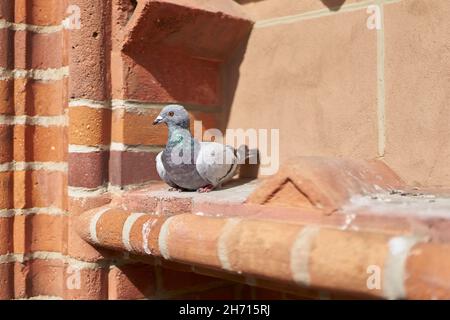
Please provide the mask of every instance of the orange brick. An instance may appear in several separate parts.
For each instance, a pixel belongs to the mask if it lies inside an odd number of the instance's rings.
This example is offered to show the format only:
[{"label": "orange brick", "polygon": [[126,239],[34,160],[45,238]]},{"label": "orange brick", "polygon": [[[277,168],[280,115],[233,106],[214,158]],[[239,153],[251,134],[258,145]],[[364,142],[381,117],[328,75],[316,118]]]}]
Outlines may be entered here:
[{"label": "orange brick", "polygon": [[[64,299],[79,300],[103,300],[108,298],[108,269],[103,268],[93,269],[84,269],[78,270],[69,266],[68,265],[65,271],[64,290]],[[79,280],[80,288],[77,287]]]},{"label": "orange brick", "polygon": [[27,31],[14,31],[14,67],[17,69],[46,69],[53,68],[57,69],[63,67],[64,33],[61,31],[49,33],[38,33]]},{"label": "orange brick", "polygon": [[10,1],[1,1],[0,4],[0,19],[4,19],[8,21],[13,21],[14,17],[14,2]]},{"label": "orange brick", "polygon": [[16,125],[14,128],[14,161],[39,162],[51,161],[54,162],[62,162],[67,161],[67,145],[66,128],[61,126],[51,126],[47,127],[37,126],[30,126]]},{"label": "orange brick", "polygon": [[[143,113],[129,112],[124,112],[124,110],[115,110],[113,113],[113,128],[112,140],[115,142],[119,142],[132,145],[165,145],[167,141],[167,128],[163,125],[155,126],[151,124],[161,111],[157,109],[148,110]],[[203,130],[217,127],[216,114],[212,113],[194,112],[190,112],[191,124],[191,132],[193,132],[194,126],[194,120],[201,121]]]},{"label": "orange brick", "polygon": [[[222,230],[226,223],[226,219],[205,219],[201,217],[189,214],[183,214],[172,217],[168,228],[167,246],[171,257],[181,261],[189,262],[193,262],[207,266],[220,267],[221,263],[217,254],[217,242]],[[179,242],[179,237],[182,233],[188,235],[183,242]],[[198,226],[198,230],[192,230],[193,226]]]},{"label": "orange brick", "polygon": [[3,255],[7,253],[11,252],[12,246],[12,233],[13,219],[14,218],[11,217],[7,218],[0,218],[0,255]]},{"label": "orange brick", "polygon": [[54,206],[61,208],[66,208],[67,178],[65,172],[38,170],[36,171],[26,171],[4,172],[0,172],[0,209],[25,208]]},{"label": "orange brick", "polygon": [[46,260],[36,259],[28,262],[28,266],[29,270],[27,275],[26,288],[27,295],[30,297],[39,296],[53,296],[62,297],[63,295],[65,283],[64,282],[65,267],[63,262],[59,260]]},{"label": "orange brick", "polygon": [[127,265],[116,267],[110,270],[109,277],[109,299],[118,299],[122,300],[129,299],[139,299],[152,296],[155,292],[155,275],[153,266],[142,264],[135,264],[131,265]]},{"label": "orange brick", "polygon": [[45,251],[58,252],[62,251],[64,238],[67,231],[67,223],[68,217],[64,216],[54,216],[43,214],[26,216],[26,237],[27,241],[26,246],[28,252]]},{"label": "orange brick", "polygon": [[124,210],[111,209],[101,216],[97,223],[97,234],[99,242],[106,246],[110,245],[114,246],[121,245],[122,247],[122,232],[124,224],[129,215]]},{"label": "orange brick", "polygon": [[102,259],[107,259],[120,258],[122,254],[121,252],[108,250],[106,249],[94,247],[80,237],[77,232],[73,225],[74,218],[72,214],[69,220],[68,233],[68,255],[78,260],[90,262],[94,262],[98,261]]},{"label": "orange brick", "polygon": [[[276,223],[272,223],[261,220],[246,220],[229,229],[225,244],[230,265],[233,270],[240,270],[245,273],[265,275],[268,277],[276,275],[278,279],[288,281],[292,279],[290,268],[291,249],[293,244],[300,229],[298,226],[285,224],[282,228]],[[263,266],[261,258],[265,256],[270,252],[270,259],[266,259]]]},{"label": "orange brick", "polygon": [[66,8],[65,1],[57,0],[35,0],[31,1],[23,0],[15,0],[15,22],[20,23],[25,23],[37,25],[56,25],[60,24],[64,16],[64,12]]},{"label": "orange brick", "polygon": [[13,247],[14,253],[21,254],[25,254],[27,245],[26,244],[27,240],[26,223],[26,216],[20,215],[13,217],[14,224],[13,222]]},{"label": "orange brick", "polygon": [[14,114],[14,81],[13,79],[10,79],[6,80],[0,80],[0,114]]},{"label": "orange brick", "polygon": [[26,286],[28,271],[29,273],[29,268],[27,265],[20,263],[14,263],[14,297],[17,299],[23,298],[27,298]]},{"label": "orange brick", "polygon": [[318,287],[344,291],[366,293],[369,295],[383,294],[377,290],[370,290],[367,286],[367,267],[373,265],[378,266],[383,270],[388,252],[387,235],[370,233],[363,234],[359,233],[344,233],[338,230],[326,229],[319,231],[312,241],[311,250],[309,257],[309,273],[311,283]]},{"label": "orange brick", "polygon": [[13,173],[11,172],[0,172],[0,209],[8,209],[13,208],[14,196],[14,191],[13,186],[14,188],[13,179]]},{"label": "orange brick", "polygon": [[14,150],[13,145],[13,139],[14,135],[13,130],[13,126],[4,125],[0,125],[0,163],[11,162],[13,159],[13,154]]},{"label": "orange brick", "polygon": [[20,78],[18,79],[0,80],[0,114],[14,115],[47,116],[61,115],[65,112],[67,105],[68,78],[52,81],[40,81],[29,79]]},{"label": "orange brick", "polygon": [[104,145],[109,144],[111,128],[111,111],[107,109],[97,109],[86,107],[71,107],[69,110],[69,141],[71,144],[86,145]]},{"label": "orange brick", "polygon": [[71,215],[77,215],[94,208],[100,207],[107,204],[111,202],[111,194],[105,193],[96,197],[79,198],[69,197],[69,208]]},{"label": "orange brick", "polygon": [[37,171],[0,172],[0,208],[21,208],[44,207],[54,206],[62,209],[66,208],[67,180],[66,173],[54,171],[37,170]]},{"label": "orange brick", "polygon": [[[447,255],[442,254],[442,248],[431,244],[419,244],[412,249],[406,264],[405,271],[408,276],[405,280],[405,287],[408,298],[422,300],[431,299],[446,300],[450,299],[450,260]],[[450,245],[446,244],[444,246],[449,251]]]},{"label": "orange brick", "polygon": [[13,272],[14,264],[12,263],[6,263],[4,264],[0,264],[0,300],[14,299],[14,277]]},{"label": "orange brick", "polygon": [[0,46],[2,49],[0,52],[0,67],[7,69],[14,69],[14,54],[15,50],[14,45],[14,34],[15,32],[7,28],[0,28]]}]

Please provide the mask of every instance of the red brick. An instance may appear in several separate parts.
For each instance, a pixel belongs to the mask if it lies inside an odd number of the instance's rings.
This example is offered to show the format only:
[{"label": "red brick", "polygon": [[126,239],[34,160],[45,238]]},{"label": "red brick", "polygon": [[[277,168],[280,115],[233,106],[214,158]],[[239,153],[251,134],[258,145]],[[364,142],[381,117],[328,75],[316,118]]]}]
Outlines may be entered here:
[{"label": "red brick", "polygon": [[123,198],[123,203],[126,209],[132,212],[137,212],[154,213],[160,211],[160,198],[153,196],[146,195],[143,193],[139,193],[139,191],[134,192],[130,191],[125,194]]},{"label": "red brick", "polygon": [[96,262],[100,260],[118,258],[122,255],[121,252],[113,251],[102,248],[95,247],[90,244],[81,238],[80,237],[77,232],[73,225],[74,218],[72,214],[69,220],[68,231],[68,238],[67,242],[68,250],[68,255],[78,260],[89,262]]},{"label": "red brick", "polygon": [[5,264],[0,264],[0,300],[4,300],[13,299],[14,297],[14,272],[13,274],[14,263],[3,263]]},{"label": "red brick", "polygon": [[108,164],[109,152],[91,152],[89,153],[69,153],[69,185],[74,187],[95,188],[103,185],[108,179]]},{"label": "red brick", "polygon": [[18,215],[13,218],[13,252],[19,254],[25,254],[27,250],[27,245],[29,242],[29,238],[27,235],[27,230],[26,221],[27,217],[24,215]]},{"label": "red brick", "polygon": [[[226,223],[226,219],[209,219],[189,214],[184,214],[171,217],[170,223],[168,229],[167,246],[171,257],[184,262],[189,263],[202,264],[206,266],[217,267],[221,268],[221,263],[217,254],[217,243],[222,230]],[[183,235],[184,241],[180,242],[178,236]],[[193,229],[194,226],[199,229]]]},{"label": "red brick", "polygon": [[23,0],[15,0],[15,22],[20,23],[25,23],[37,25],[56,25],[60,24],[63,19],[66,8],[66,1],[56,0],[35,0],[31,1]]},{"label": "red brick", "polygon": [[27,275],[26,284],[26,289],[28,297],[41,296],[53,296],[62,297],[64,290],[64,278],[65,270],[64,263],[59,260],[44,260],[36,259],[28,262],[28,266],[29,270]]},{"label": "red brick", "polygon": [[11,30],[7,28],[2,28],[4,29],[0,29],[0,46],[2,47],[2,51],[0,53],[0,67],[5,68],[10,70],[14,69],[14,35],[14,31]]},{"label": "red brick", "polygon": [[67,232],[68,217],[64,216],[55,216],[43,214],[26,216],[26,242],[27,252],[45,251],[54,252],[61,252],[63,248],[65,239],[65,235]]},{"label": "red brick", "polygon": [[123,247],[122,240],[122,233],[124,224],[128,216],[127,212],[117,209],[113,208],[102,215],[98,221],[96,226],[97,234],[98,239],[102,246],[107,248],[110,247],[115,248],[118,246]]},{"label": "red brick", "polygon": [[161,198],[161,211],[158,213],[165,215],[170,215],[186,213],[191,213],[192,211],[192,198],[179,198],[173,197],[175,198]]},{"label": "red brick", "polygon": [[4,209],[19,208],[46,207],[52,206],[64,209],[66,206],[66,201],[67,187],[66,176],[63,172],[53,171],[38,170],[36,171],[26,171],[4,172],[0,172],[0,208]]},{"label": "red brick", "polygon": [[0,208],[3,209],[9,209],[14,207],[14,193],[13,172],[4,172],[0,173]]},{"label": "red brick", "polygon": [[[152,125],[153,120],[157,117],[161,110],[157,109],[150,109],[140,112],[125,111],[122,109],[113,111],[112,122],[113,129],[112,138],[113,141],[131,145],[165,145],[167,141],[167,128],[161,125],[157,126]],[[212,128],[217,128],[217,114],[197,111],[189,111],[191,123],[191,132],[193,133],[195,120],[202,121],[202,127],[203,131]]]},{"label": "red brick", "polygon": [[[271,275],[277,275],[277,279],[281,281],[291,281],[292,277],[290,265],[292,246],[300,230],[299,226],[292,224],[285,224],[281,225],[273,221],[270,222],[262,220],[244,220],[229,230],[224,246],[226,249],[230,265],[233,270],[238,270],[250,274],[257,274],[271,278]],[[265,256],[270,252],[270,258],[262,262],[261,258]]]},{"label": "red brick", "polygon": [[[53,68],[55,69],[63,67],[62,59],[63,60],[64,33],[62,31],[51,33],[37,33],[26,31],[15,31],[14,40],[15,47],[14,54],[15,69],[46,69]],[[51,51],[47,49],[51,47]]]},{"label": "red brick", "polygon": [[69,197],[69,209],[70,213],[74,215],[78,215],[88,210],[95,208],[100,207],[107,204],[111,202],[111,194],[107,193],[103,193],[103,194],[98,196],[92,197],[83,197],[79,198],[75,197]]},{"label": "red brick", "polygon": [[447,250],[450,248],[450,245],[447,244],[439,248],[432,244],[420,244],[412,248],[405,267],[407,276],[405,280],[405,287],[408,298],[413,299],[431,299],[446,300],[450,299],[450,260],[447,255],[443,255],[442,251],[443,247]]},{"label": "red brick", "polygon": [[12,237],[13,223],[13,219],[14,218],[11,217],[7,218],[0,218],[0,255],[3,255],[7,253],[12,252],[12,248],[13,242]]},{"label": "red brick", "polygon": [[309,257],[309,273],[311,284],[326,289],[337,291],[345,291],[377,296],[383,294],[378,290],[370,290],[367,286],[367,267],[373,265],[379,266],[383,270],[385,261],[388,254],[388,238],[385,234],[344,232],[337,230],[328,229],[319,231],[312,241]]},{"label": "red brick", "polygon": [[51,126],[47,127],[39,126],[30,126],[16,125],[14,128],[14,161],[39,162],[44,162],[48,161],[55,162],[64,162],[67,158],[67,139],[66,128],[62,126]]},{"label": "red brick", "polygon": [[155,275],[153,266],[142,264],[134,264],[130,265],[117,266],[110,270],[109,277],[109,299],[119,300],[140,299],[152,296],[155,292]]},{"label": "red brick", "polygon": [[11,162],[13,159],[14,146],[13,139],[14,135],[13,130],[13,126],[4,125],[0,125],[0,163]]},{"label": "red brick", "polygon": [[1,1],[0,4],[0,19],[3,19],[7,21],[13,21],[14,19],[14,2],[10,1]]},{"label": "red brick", "polygon": [[26,288],[27,276],[29,271],[29,267],[24,264],[20,263],[15,263],[14,266],[14,297],[17,299],[23,298],[27,298],[27,292]]},{"label": "red brick", "polygon": [[81,8],[81,29],[70,30],[71,44],[71,48],[70,55],[71,59],[70,64],[71,75],[70,98],[84,98],[99,101],[103,101],[109,98],[109,81],[106,80],[105,71],[108,67],[109,56],[110,52],[105,44],[109,39],[109,35],[107,30],[111,23],[110,19],[111,13],[110,3],[102,1],[93,2],[89,0],[77,0],[71,2]]},{"label": "red brick", "polygon": [[[220,1],[211,2],[193,1],[182,3],[174,1],[155,2],[151,1],[144,6],[138,6],[134,13],[136,17],[127,26],[130,31],[124,45],[124,51],[132,56],[153,51],[155,47],[168,47],[174,52],[182,52],[189,56],[201,58],[205,60],[224,61],[246,37],[251,30],[252,23],[244,12],[241,6],[233,2],[229,3]],[[140,40],[149,33],[153,34],[153,38],[145,42]],[[204,30],[199,30],[193,26],[203,25]]]},{"label": "red brick", "polygon": [[46,207],[51,206],[64,209],[68,205],[66,204],[67,184],[67,178],[66,173],[54,171],[36,170],[38,171],[18,171],[14,172],[14,207],[19,208]]},{"label": "red brick", "polygon": [[[0,80],[0,113],[3,114],[14,114],[14,81],[13,79],[9,79],[7,80]],[[1,64],[1,59],[0,62]]]},{"label": "red brick", "polygon": [[[92,269],[78,269],[67,266],[65,273],[65,285],[64,299],[75,300],[103,300],[108,298],[108,269],[104,268]],[[80,280],[80,288],[76,287],[78,279]],[[70,283],[70,286],[66,285]]]},{"label": "red brick", "polygon": [[0,112],[9,115],[49,116],[63,115],[67,108],[67,92],[68,78],[52,81],[41,81],[30,79],[18,78],[20,79],[0,80]]},{"label": "red brick", "polygon": [[155,159],[157,154],[152,152],[130,152],[110,151],[109,174],[109,179],[112,185],[122,185],[139,184],[153,180],[160,180],[159,176],[156,171],[156,164]]},{"label": "red brick", "polygon": [[147,54],[142,56],[137,56],[132,60],[124,56],[124,78],[125,92],[122,98],[129,100],[150,101],[159,103],[182,102],[188,104],[211,106],[218,106],[221,101],[220,92],[221,88],[220,69],[220,63],[213,61],[208,61],[194,58],[172,51],[170,55],[166,55],[169,48],[154,49]]}]

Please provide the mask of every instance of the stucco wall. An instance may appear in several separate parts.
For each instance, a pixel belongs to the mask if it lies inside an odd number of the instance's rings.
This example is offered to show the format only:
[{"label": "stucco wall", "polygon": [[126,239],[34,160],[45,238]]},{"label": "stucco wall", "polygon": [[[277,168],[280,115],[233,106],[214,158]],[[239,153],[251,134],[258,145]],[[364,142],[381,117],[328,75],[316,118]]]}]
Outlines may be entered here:
[{"label": "stucco wall", "polygon": [[[232,74],[230,78],[238,78],[235,92],[230,95],[229,128],[280,128],[280,156],[282,162],[291,157],[302,155],[333,155],[357,158],[382,158],[409,183],[427,185],[450,185],[450,165],[447,160],[450,152],[449,134],[450,60],[450,2],[443,0],[360,1],[329,1],[261,0],[257,1],[241,1],[245,10],[256,22],[245,52],[234,59],[236,64],[242,60],[238,74]],[[372,2],[379,5],[382,22],[381,29],[368,29],[367,23],[374,13],[366,11]]]}]

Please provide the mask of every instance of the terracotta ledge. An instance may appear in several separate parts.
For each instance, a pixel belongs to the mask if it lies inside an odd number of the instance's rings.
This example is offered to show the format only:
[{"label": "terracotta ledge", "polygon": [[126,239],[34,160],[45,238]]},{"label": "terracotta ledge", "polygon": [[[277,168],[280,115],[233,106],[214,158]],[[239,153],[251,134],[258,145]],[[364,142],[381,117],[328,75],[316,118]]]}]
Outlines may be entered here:
[{"label": "terracotta ledge", "polygon": [[[424,243],[425,239],[411,236],[393,236],[376,233],[335,230],[311,225],[308,226],[250,218],[232,218],[199,216],[194,214],[183,214],[171,216],[157,216],[141,213],[132,213],[119,208],[103,207],[83,214],[77,222],[77,228],[82,238],[91,243],[103,247],[143,255],[161,256],[165,259],[233,273],[248,277],[285,283],[288,290],[295,286],[316,288],[331,291],[343,292],[379,298],[450,299],[450,244]],[[380,268],[382,277],[380,290],[371,290],[366,286],[369,277],[367,270],[372,267]]]},{"label": "terracotta ledge", "polygon": [[[207,194],[167,192],[158,184],[126,193],[110,205],[86,212],[77,218],[76,227],[82,238],[94,245],[144,256],[150,255],[194,266],[192,271],[317,298],[320,292],[345,293],[353,297],[428,299],[450,299],[450,261],[447,229],[450,224],[450,198],[447,194],[407,188],[387,166],[379,162],[359,162],[335,159],[303,158],[282,169],[278,175],[266,181],[236,181],[226,189]],[[367,288],[368,272],[379,267],[381,278],[381,289]]]}]

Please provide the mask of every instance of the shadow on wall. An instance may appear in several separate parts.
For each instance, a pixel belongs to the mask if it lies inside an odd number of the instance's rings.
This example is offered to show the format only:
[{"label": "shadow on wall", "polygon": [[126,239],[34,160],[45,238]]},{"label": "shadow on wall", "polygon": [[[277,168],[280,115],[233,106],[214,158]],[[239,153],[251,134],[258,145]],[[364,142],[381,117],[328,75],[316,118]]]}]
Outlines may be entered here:
[{"label": "shadow on wall", "polygon": [[324,5],[328,7],[329,10],[334,11],[339,11],[342,6],[345,2],[347,0],[321,0],[321,1]]},{"label": "shadow on wall", "polygon": [[[326,6],[327,6],[330,11],[336,11],[340,10],[340,9],[345,2],[347,0],[321,0],[322,3]],[[242,4],[247,4],[253,2],[257,2],[266,1],[264,0],[235,0],[237,3]]]}]

